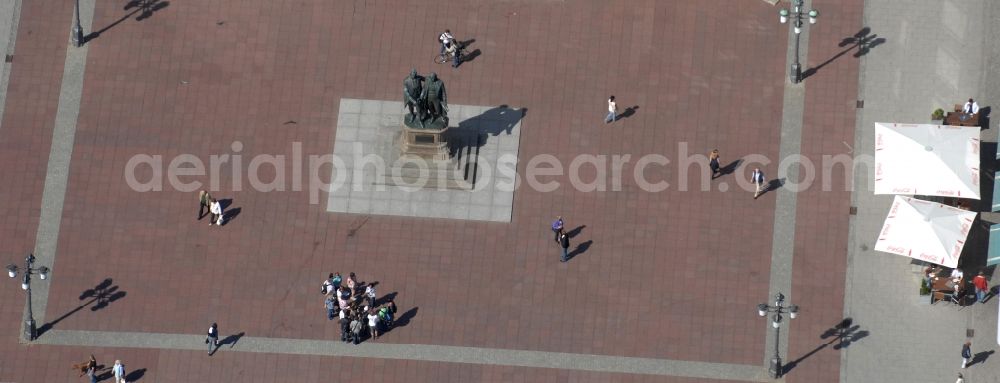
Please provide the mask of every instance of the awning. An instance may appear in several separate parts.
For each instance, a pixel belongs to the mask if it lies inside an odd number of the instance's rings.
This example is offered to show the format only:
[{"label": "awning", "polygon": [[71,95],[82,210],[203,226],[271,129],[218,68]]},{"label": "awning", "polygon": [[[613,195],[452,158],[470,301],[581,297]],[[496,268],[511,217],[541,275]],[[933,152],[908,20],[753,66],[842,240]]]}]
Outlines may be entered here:
[{"label": "awning", "polygon": [[875,123],[875,194],[929,195],[975,199],[980,199],[980,128],[923,124],[903,124]]},{"label": "awning", "polygon": [[907,197],[896,196],[884,225],[875,244],[875,250],[901,255],[953,268],[957,267],[958,261],[977,213],[933,202]]}]

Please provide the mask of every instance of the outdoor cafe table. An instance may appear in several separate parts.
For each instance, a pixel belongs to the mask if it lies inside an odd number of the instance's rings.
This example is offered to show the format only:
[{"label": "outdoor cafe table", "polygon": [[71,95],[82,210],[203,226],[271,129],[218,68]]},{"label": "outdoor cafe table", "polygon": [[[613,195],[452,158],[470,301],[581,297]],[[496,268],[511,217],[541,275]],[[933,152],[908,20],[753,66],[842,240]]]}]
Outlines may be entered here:
[{"label": "outdoor cafe table", "polygon": [[943,122],[943,125],[956,126],[980,126],[980,117],[978,113],[974,114],[969,114],[961,112],[949,112],[946,116]]},{"label": "outdoor cafe table", "polygon": [[934,277],[931,281],[931,303],[934,303],[935,301],[944,299],[946,294],[955,294],[955,285],[950,277]]}]

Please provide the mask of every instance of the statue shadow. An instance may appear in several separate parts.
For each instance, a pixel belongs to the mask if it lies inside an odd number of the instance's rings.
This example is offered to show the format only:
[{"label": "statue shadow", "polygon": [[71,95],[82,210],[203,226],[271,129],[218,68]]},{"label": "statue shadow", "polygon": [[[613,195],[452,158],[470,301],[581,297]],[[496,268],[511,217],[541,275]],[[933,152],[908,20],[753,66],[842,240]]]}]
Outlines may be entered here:
[{"label": "statue shadow", "polygon": [[448,144],[451,157],[465,173],[466,180],[474,185],[478,174],[478,166],[475,160],[480,154],[481,148],[490,142],[490,137],[496,137],[502,134],[511,135],[515,127],[527,115],[527,108],[514,109],[505,104],[490,109],[481,114],[460,122],[457,127],[450,128],[445,133],[445,139]]}]

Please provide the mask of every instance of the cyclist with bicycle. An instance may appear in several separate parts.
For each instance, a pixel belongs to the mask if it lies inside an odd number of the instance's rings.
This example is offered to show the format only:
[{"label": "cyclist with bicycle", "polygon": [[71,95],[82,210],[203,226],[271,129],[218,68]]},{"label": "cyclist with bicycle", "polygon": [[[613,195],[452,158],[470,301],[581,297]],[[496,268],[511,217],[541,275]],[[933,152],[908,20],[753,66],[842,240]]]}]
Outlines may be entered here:
[{"label": "cyclist with bicycle", "polygon": [[441,50],[441,55],[444,59],[445,62],[447,58],[446,54],[452,57],[452,67],[454,68],[458,66],[460,62],[462,54],[459,44],[450,31],[446,28],[445,32],[438,36],[442,45]]}]

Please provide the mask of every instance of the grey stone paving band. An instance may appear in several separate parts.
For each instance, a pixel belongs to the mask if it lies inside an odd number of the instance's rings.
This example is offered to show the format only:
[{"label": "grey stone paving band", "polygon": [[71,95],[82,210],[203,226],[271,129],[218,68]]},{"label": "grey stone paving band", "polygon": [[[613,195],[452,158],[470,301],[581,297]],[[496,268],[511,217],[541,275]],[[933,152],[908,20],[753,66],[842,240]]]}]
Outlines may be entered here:
[{"label": "grey stone paving band", "polygon": [[8,86],[12,63],[6,62],[6,57],[14,55],[14,51],[21,6],[21,0],[2,0],[0,3],[0,15],[10,15],[5,18],[0,18],[0,49],[3,49],[2,54],[5,58],[4,62],[0,64],[0,124],[2,124],[2,117],[4,116],[6,96]]},{"label": "grey stone paving band", "polygon": [[[775,191],[776,195],[769,288],[767,303],[773,305],[775,295],[780,292],[786,297],[785,303],[794,302],[791,287],[795,238],[797,191],[790,187],[799,183],[799,174],[798,163],[793,161],[787,169],[778,165],[777,178],[786,184]],[[779,162],[800,154],[804,105],[804,81],[794,85],[786,78],[784,90],[779,149]],[[764,364],[766,367],[773,356],[775,338],[771,334],[772,328],[769,319],[764,322],[767,334],[764,352]],[[808,50],[808,25],[801,30],[799,62],[805,64]],[[788,68],[795,59],[795,35],[789,27],[789,47],[787,53]],[[788,336],[782,336],[779,341],[779,352],[787,361],[788,347]],[[790,320],[784,320],[780,331],[787,335],[792,324]],[[803,6],[806,10],[811,5],[811,1],[806,1]]]},{"label": "grey stone paving band", "polygon": [[[67,50],[62,80],[42,198],[40,219],[35,244],[36,265],[50,267],[53,271],[53,276],[57,277],[58,269],[55,263],[55,257],[67,184],[84,79],[85,67],[88,49],[86,45],[78,48],[69,43]],[[32,283],[32,303],[35,320],[39,323],[43,323],[47,302],[49,283],[45,282],[41,283]],[[80,0],[80,21],[84,31],[90,30],[94,12],[95,0]],[[73,23],[67,23],[66,31],[68,37]]]},{"label": "grey stone paving band", "polygon": [[[367,342],[360,345],[347,344],[340,341],[242,337],[235,344],[222,346],[217,352],[228,352],[232,351],[283,354],[391,359],[540,368],[550,368],[599,372],[673,376],[704,379],[718,379],[755,382],[772,382],[764,368],[754,366],[685,361],[533,351],[432,345],[398,344]],[[36,342],[51,345],[189,350],[206,351],[205,335],[51,330]]]}]

